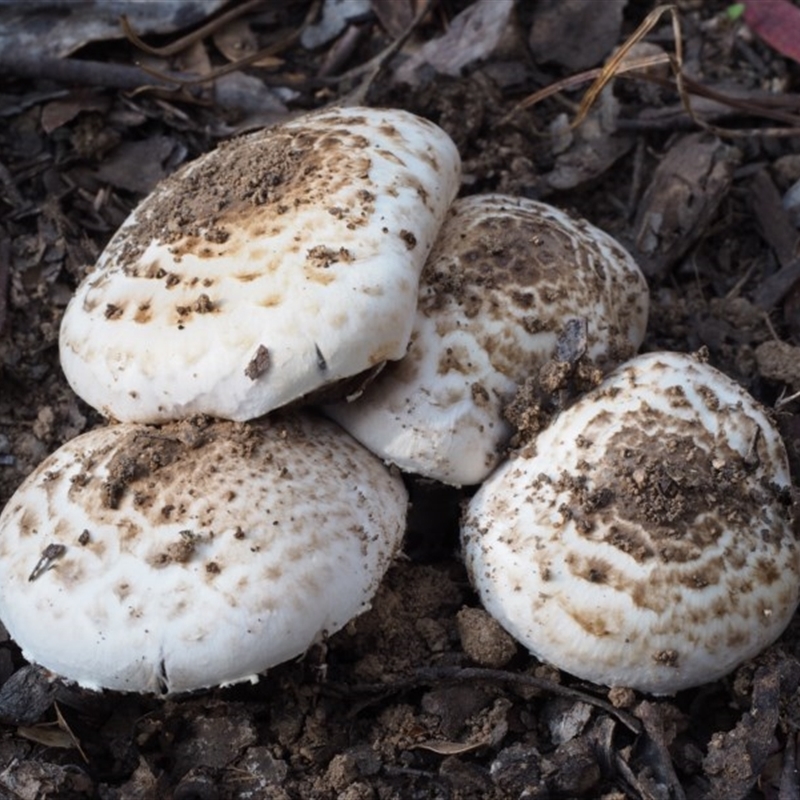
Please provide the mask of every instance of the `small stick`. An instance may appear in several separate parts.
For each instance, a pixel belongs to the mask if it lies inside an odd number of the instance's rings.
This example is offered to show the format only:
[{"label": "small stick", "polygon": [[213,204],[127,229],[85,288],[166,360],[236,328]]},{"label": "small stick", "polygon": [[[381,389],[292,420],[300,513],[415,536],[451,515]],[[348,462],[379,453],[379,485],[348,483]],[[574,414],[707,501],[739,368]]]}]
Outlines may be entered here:
[{"label": "small stick", "polygon": [[[386,684],[350,684],[341,687],[344,693],[384,693],[389,694],[409,690],[421,685],[428,685],[446,681],[466,682],[481,681],[516,684],[534,688],[557,695],[584,702],[600,708],[615,717],[631,731],[639,735],[642,731],[641,722],[632,715],[591,694],[567,687],[552,681],[526,674],[494,669],[449,667],[423,667],[415,670],[409,679]],[[326,684],[325,688],[337,688],[335,684]]]}]

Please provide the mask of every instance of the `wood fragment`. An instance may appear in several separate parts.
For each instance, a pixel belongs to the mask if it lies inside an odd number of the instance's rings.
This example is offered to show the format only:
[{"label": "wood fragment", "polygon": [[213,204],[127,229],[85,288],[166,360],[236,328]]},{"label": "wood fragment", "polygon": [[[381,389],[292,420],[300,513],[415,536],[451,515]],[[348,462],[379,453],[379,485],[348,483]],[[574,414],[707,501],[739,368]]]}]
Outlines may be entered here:
[{"label": "wood fragment", "polygon": [[154,47],[149,45],[138,36],[126,15],[121,15],[120,22],[124,32],[129,41],[142,51],[161,58],[166,58],[179,53],[192,45],[213,34],[230,22],[239,18],[245,14],[261,5],[262,0],[246,0],[246,2],[234,7],[188,34],[163,47]]},{"label": "wood fragment", "polygon": [[800,665],[796,660],[788,658],[777,663],[766,664],[757,670],[754,678],[751,708],[743,713],[734,728],[728,732],[715,734],[702,764],[710,781],[708,791],[703,795],[709,800],[744,800],[756,784],[774,747],[774,739],[780,716],[781,700],[786,701],[794,695],[800,682]]}]

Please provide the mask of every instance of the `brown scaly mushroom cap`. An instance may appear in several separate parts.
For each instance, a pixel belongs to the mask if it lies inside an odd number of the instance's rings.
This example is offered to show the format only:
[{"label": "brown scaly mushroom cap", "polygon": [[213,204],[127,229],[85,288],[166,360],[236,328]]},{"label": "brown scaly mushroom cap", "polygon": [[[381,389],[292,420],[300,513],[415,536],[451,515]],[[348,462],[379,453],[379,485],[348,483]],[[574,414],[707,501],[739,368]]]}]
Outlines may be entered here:
[{"label": "brown scaly mushroom cap", "polygon": [[774,641],[787,625],[797,606],[800,583],[800,549],[792,525],[789,470],[783,442],[764,410],[739,386],[718,371],[686,354],[654,353],[632,359],[555,420],[530,445],[496,471],[470,502],[462,525],[463,549],[471,578],[487,610],[536,656],[581,678],[612,686],[626,686],[661,695],[718,679]]},{"label": "brown scaly mushroom cap", "polygon": [[537,374],[558,355],[560,334],[573,322],[582,328],[581,365],[603,374],[634,354],[644,338],[648,309],[648,286],[632,257],[608,234],[551,206],[530,200],[499,195],[478,195],[457,200],[451,208],[423,272],[418,309],[408,354],[401,362],[389,365],[355,402],[334,404],[326,411],[375,453],[406,471],[454,484],[478,484],[497,465],[513,432],[502,412],[519,387],[531,378],[538,388]]},{"label": "brown scaly mushroom cap", "polygon": [[69,304],[61,325],[60,352],[63,369],[75,392],[106,416],[121,421],[162,422],[200,413],[241,421],[254,418],[323,387],[404,356],[416,307],[419,274],[447,210],[459,187],[460,161],[455,145],[438,126],[404,111],[363,108],[341,108],[322,111],[229,142],[184,167],[162,183],[135,210],[114,237]]},{"label": "brown scaly mushroom cap", "polygon": [[245,425],[228,422],[189,421],[157,427],[125,423],[97,429],[71,440],[43,462],[20,487],[0,516],[0,618],[27,658],[84,687],[167,694],[253,679],[264,669],[297,656],[366,609],[403,538],[407,500],[402,481],[336,425],[323,419],[299,414]]}]

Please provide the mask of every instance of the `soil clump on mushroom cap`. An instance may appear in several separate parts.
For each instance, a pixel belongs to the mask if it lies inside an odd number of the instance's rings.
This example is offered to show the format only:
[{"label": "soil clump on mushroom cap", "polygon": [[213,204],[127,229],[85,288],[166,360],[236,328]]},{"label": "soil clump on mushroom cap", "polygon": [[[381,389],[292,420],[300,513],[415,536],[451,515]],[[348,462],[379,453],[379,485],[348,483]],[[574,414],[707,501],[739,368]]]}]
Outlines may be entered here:
[{"label": "soil clump on mushroom cap", "polygon": [[[248,217],[248,210],[271,203],[278,210],[297,204],[314,202],[315,195],[308,186],[324,164],[324,143],[320,144],[322,155],[314,158],[314,138],[287,134],[270,138],[269,148],[245,147],[239,139],[221,145],[218,158],[201,166],[181,169],[167,180],[165,198],[159,216],[145,216],[126,242],[122,264],[134,265],[152,241],[174,244],[180,243],[179,252],[203,251],[204,243],[223,244],[230,235],[229,225],[233,222],[238,228]],[[369,159],[365,154],[360,165],[361,173],[369,169]],[[366,204],[372,199],[366,193],[362,198]],[[362,148],[367,143],[361,139]]]},{"label": "soil clump on mushroom cap", "polygon": [[[701,445],[697,431],[656,443],[636,426],[622,430],[608,446],[605,463],[588,465],[585,474],[578,476],[564,472],[555,487],[570,494],[569,513],[580,520],[589,537],[596,521],[603,522],[609,506],[613,504],[618,518],[638,526],[646,526],[654,540],[662,542],[661,555],[669,560],[683,560],[681,550],[704,547],[711,544],[719,530],[716,525],[707,526],[698,521],[712,508],[721,519],[739,523],[752,518],[753,508],[765,508],[777,500],[788,506],[791,501],[788,489],[769,484],[753,487],[745,458],[730,448],[723,457],[719,451],[724,448],[709,435]],[[587,489],[586,477],[592,477],[592,490]],[[709,452],[710,445],[716,448],[714,455]]]},{"label": "soil clump on mushroom cap", "polygon": [[[181,459],[183,451],[201,448],[213,438],[223,436],[241,446],[241,456],[246,457],[254,442],[254,431],[246,426],[233,423],[220,423],[209,429],[209,419],[202,417],[195,417],[188,420],[165,425],[147,432],[143,431],[133,432],[118,445],[118,449],[108,466],[108,475],[103,487],[105,505],[109,508],[118,508],[120,498],[125,491],[136,491],[137,485],[142,485],[149,477],[158,480],[158,472],[169,467],[173,462]],[[141,504],[148,501],[141,493],[137,491],[137,502]]]}]

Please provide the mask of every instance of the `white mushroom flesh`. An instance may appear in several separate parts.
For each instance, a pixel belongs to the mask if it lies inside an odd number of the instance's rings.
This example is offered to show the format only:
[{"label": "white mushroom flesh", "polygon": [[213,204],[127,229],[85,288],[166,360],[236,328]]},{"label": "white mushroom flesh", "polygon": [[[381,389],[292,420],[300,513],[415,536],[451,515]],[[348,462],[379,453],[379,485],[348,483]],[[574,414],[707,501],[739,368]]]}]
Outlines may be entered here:
[{"label": "white mushroom flesh", "polygon": [[658,353],[637,357],[610,375],[603,384],[560,415],[535,441],[495,472],[469,503],[462,529],[464,553],[470,576],[487,610],[537,657],[584,679],[611,686],[627,686],[660,695],[718,679],[774,641],[787,625],[797,605],[800,582],[800,553],[791,520],[789,471],[784,445],[766,413],[740,386],[708,365],[684,354]]},{"label": "white mushroom flesh", "polygon": [[162,422],[200,413],[241,421],[257,417],[324,386],[404,355],[414,317],[420,271],[459,184],[460,162],[456,147],[440,127],[404,111],[342,107],[323,111],[229,142],[184,167],[161,184],[136,209],[109,243],[94,271],[81,283],[63,318],[60,340],[61,363],[74,391],[103,414],[119,421]]},{"label": "white mushroom flesh", "polygon": [[498,195],[461,198],[453,204],[422,275],[419,305],[407,357],[388,366],[357,400],[332,405],[327,412],[375,453],[406,471],[458,485],[479,483],[496,466],[513,431],[502,412],[518,387],[556,355],[558,337],[571,320],[585,325],[584,360],[606,372],[635,353],[644,338],[648,309],[647,284],[633,259],[613,238],[588,223],[540,202]]},{"label": "white mushroom flesh", "polygon": [[403,539],[407,498],[401,479],[333,423],[312,417],[288,416],[269,423],[179,423],[156,428],[127,423],[101,428],[73,439],[44,461],[21,486],[0,517],[0,617],[28,659],[86,687],[142,692],[172,693],[252,679],[262,670],[297,656],[365,610]]}]

